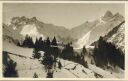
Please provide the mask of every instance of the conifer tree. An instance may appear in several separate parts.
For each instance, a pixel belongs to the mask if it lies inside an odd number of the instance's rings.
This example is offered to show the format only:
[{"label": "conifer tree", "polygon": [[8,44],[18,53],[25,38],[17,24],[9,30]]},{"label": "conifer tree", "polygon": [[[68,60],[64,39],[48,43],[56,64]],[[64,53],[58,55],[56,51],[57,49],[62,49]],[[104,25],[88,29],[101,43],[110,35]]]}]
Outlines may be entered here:
[{"label": "conifer tree", "polygon": [[35,72],[33,78],[38,78],[38,76]]},{"label": "conifer tree", "polygon": [[46,44],[49,48],[50,46],[50,41],[49,36],[46,41]]},{"label": "conifer tree", "polygon": [[25,47],[33,48],[34,47],[34,43],[33,42],[32,37],[31,37],[27,35],[26,34],[25,40],[23,42],[22,46]]},{"label": "conifer tree", "polygon": [[41,57],[41,55],[36,48],[35,50],[34,48],[33,53],[33,58],[35,58],[40,59]]},{"label": "conifer tree", "polygon": [[51,45],[57,46],[57,42],[55,37],[54,37],[51,43]]},{"label": "conifer tree", "polygon": [[84,45],[81,53],[81,57],[83,60],[85,56],[87,52],[87,51]]},{"label": "conifer tree", "polygon": [[5,69],[4,76],[7,77],[18,77],[18,74],[16,68],[15,70],[17,63],[12,60],[9,60]]}]

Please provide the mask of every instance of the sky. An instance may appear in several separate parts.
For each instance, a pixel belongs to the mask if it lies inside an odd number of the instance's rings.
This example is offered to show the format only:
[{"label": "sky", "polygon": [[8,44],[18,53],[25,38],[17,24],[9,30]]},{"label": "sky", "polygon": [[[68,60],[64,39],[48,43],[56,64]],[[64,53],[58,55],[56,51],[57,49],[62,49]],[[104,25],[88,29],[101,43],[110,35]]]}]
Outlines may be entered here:
[{"label": "sky", "polygon": [[37,19],[45,23],[49,23],[60,26],[65,26],[63,27],[69,28],[69,29],[79,25],[89,20],[94,20],[99,18],[99,17],[104,15],[107,10],[111,11],[114,14],[118,12],[124,16],[125,14],[125,7],[124,3],[4,3],[3,6],[3,22],[7,24],[10,20],[12,17],[21,16],[25,16],[29,18],[33,17],[37,17]]}]

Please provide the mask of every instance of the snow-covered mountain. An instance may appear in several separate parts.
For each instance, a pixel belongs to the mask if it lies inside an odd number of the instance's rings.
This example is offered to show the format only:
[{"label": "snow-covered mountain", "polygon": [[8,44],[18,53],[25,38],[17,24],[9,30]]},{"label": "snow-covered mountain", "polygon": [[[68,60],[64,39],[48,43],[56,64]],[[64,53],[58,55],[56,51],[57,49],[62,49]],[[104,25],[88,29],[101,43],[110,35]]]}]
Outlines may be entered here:
[{"label": "snow-covered mountain", "polygon": [[[7,29],[10,31],[14,32],[16,35],[20,35],[22,38],[26,36],[27,34],[34,38],[35,39],[37,37],[47,38],[48,37],[53,38],[54,36],[58,39],[57,40],[64,42],[73,42],[75,48],[81,48],[85,45],[86,46],[88,46],[95,41],[97,41],[98,40],[100,36],[104,36],[115,27],[119,25],[120,23],[124,21],[124,17],[118,13],[114,14],[111,13],[113,12],[108,11],[104,14],[105,15],[100,17],[100,18],[93,21],[87,21],[84,23],[80,25],[69,30],[64,27],[60,26],[56,26],[52,24],[42,23],[44,22],[39,21],[36,17],[30,18],[26,18],[25,16],[19,17],[13,17],[10,24]],[[13,38],[17,38],[19,36],[13,36]],[[8,31],[8,35],[10,36],[10,34]],[[5,28],[2,30],[6,31]],[[20,39],[21,41],[21,38]]]},{"label": "snow-covered mountain", "polygon": [[107,35],[108,31],[109,32],[114,28],[124,21],[124,17],[122,16],[118,13],[117,12],[114,16],[110,11],[107,11],[105,15],[97,20],[98,23],[94,26],[92,27],[94,28],[90,28],[92,29],[88,31],[84,36],[79,39],[78,40],[76,43],[77,48],[82,48],[84,45],[87,46],[94,42],[95,41],[97,41],[98,40],[100,36],[104,36]]},{"label": "snow-covered mountain", "polygon": [[[35,39],[37,37],[47,38],[48,37],[53,38],[55,35],[57,39],[61,38],[65,38],[69,37],[69,33],[68,35],[69,30],[64,27],[60,26],[56,26],[52,24],[50,24],[44,23],[36,19],[38,18],[35,17],[31,18],[27,18],[24,16],[20,17],[13,17],[11,21],[11,25],[10,23],[7,29],[11,30],[17,34],[19,35],[20,34],[23,38],[27,35],[28,35],[34,38]],[[9,32],[8,33],[9,35]],[[15,39],[15,36],[14,37]]]}]

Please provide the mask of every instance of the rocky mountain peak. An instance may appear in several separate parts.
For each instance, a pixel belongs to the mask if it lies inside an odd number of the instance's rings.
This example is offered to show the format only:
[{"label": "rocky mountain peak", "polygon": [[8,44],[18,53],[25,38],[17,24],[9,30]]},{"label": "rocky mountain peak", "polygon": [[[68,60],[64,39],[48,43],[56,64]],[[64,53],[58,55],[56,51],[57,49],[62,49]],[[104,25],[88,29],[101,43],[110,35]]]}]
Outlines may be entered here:
[{"label": "rocky mountain peak", "polygon": [[111,11],[107,11],[104,15],[102,19],[105,21],[106,21],[112,18],[113,17],[113,13]]},{"label": "rocky mountain peak", "polygon": [[11,20],[11,24],[17,25],[20,24],[28,24],[33,23],[37,21],[38,21],[36,17],[28,18],[24,16],[20,16],[22,17],[13,17]]},{"label": "rocky mountain peak", "polygon": [[105,17],[113,17],[113,13],[111,11],[107,11],[104,16]]}]

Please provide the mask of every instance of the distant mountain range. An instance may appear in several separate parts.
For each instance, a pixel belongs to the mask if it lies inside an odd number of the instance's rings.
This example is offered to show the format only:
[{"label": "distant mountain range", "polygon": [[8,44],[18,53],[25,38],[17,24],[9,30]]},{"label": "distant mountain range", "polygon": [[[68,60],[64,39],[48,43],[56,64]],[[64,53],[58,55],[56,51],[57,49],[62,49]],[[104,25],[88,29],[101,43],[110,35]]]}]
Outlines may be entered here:
[{"label": "distant mountain range", "polygon": [[[13,17],[9,25],[3,24],[3,36],[4,40],[10,38],[14,40],[23,40],[24,38],[27,34],[35,39],[36,38],[41,37],[45,39],[45,38],[50,37],[51,39],[55,36],[59,42],[60,41],[61,41],[65,43],[72,42],[73,42],[73,45],[77,48],[81,48],[85,45],[89,45],[95,41],[97,41],[98,40],[100,36],[104,36],[114,28],[124,21],[124,17],[118,13],[114,14],[114,15],[109,11],[107,11],[103,17],[99,17],[99,19],[95,19],[94,21],[87,21],[84,23],[69,30],[70,29],[66,29],[66,27],[53,25],[54,24],[49,24],[39,21],[36,17],[30,18],[26,18],[25,16],[19,17]],[[119,39],[118,37],[117,39]]]}]

